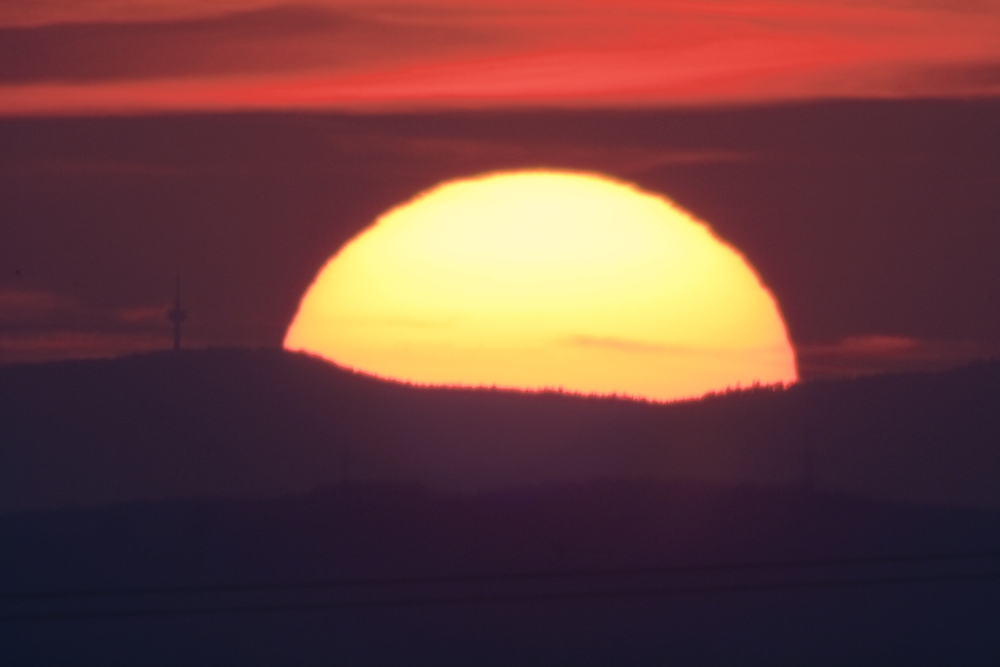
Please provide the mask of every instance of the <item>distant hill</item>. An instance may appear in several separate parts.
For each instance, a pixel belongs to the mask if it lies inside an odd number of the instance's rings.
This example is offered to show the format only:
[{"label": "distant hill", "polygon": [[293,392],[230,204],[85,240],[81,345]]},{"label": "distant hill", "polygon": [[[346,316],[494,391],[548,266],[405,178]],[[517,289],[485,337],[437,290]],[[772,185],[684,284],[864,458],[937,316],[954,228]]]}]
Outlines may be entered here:
[{"label": "distant hill", "polygon": [[1000,453],[1000,364],[983,364],[939,374],[886,376],[736,392],[668,405],[566,395],[409,387],[354,374],[307,356],[272,350],[211,350],[0,368],[0,664],[18,667],[170,665],[394,666],[559,665],[995,665],[1000,652]]},{"label": "distant hill", "polygon": [[141,355],[108,361],[83,361],[0,367],[0,512],[81,504],[209,496],[254,497],[300,492],[346,481],[411,482],[445,490],[483,490],[546,482],[597,479],[692,479],[728,483],[799,486],[900,501],[1000,508],[1000,363],[984,363],[948,372],[887,376],[801,384],[785,390],[753,389],[682,403],[659,405],[616,399],[486,390],[416,388],[356,375],[312,357],[275,350],[224,349]]}]

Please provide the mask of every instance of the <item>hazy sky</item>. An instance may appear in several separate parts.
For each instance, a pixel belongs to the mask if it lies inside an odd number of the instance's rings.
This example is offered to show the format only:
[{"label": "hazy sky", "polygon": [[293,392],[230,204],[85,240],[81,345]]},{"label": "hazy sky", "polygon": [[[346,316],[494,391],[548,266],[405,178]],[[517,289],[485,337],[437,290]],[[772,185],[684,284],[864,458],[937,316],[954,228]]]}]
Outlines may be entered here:
[{"label": "hazy sky", "polygon": [[121,353],[163,346],[173,275],[183,273],[193,345],[278,345],[305,288],[325,260],[378,214],[442,180],[498,169],[540,166],[600,171],[664,194],[703,218],[750,260],[779,301],[806,375],[945,365],[997,353],[1000,343],[1000,6],[994,1],[801,0],[797,2],[544,0],[267,3],[245,1],[6,0],[0,11],[0,363]]}]

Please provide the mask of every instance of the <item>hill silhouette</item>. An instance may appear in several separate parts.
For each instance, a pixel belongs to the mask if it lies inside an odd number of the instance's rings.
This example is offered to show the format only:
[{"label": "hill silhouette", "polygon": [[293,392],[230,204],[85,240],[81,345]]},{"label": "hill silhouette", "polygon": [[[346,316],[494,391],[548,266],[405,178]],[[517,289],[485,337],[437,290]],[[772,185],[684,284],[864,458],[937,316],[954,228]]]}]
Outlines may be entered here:
[{"label": "hill silhouette", "polygon": [[757,388],[668,405],[566,395],[409,387],[354,374],[307,356],[272,350],[211,350],[0,368],[0,651],[5,665],[763,665],[992,665],[1000,653],[1000,511],[996,506],[999,364],[982,364],[939,374],[886,376],[773,389]]},{"label": "hill silhouette", "polygon": [[554,481],[601,479],[693,479],[721,483],[807,486],[888,500],[1000,507],[1000,363],[983,363],[947,372],[885,376],[800,384],[787,389],[757,388],[668,405],[560,394],[403,386],[352,373],[315,358],[277,350],[223,349],[140,355],[107,361],[80,361],[0,367],[0,512],[81,504],[212,496],[249,497],[295,493],[346,481],[410,482],[444,490],[484,490]]}]

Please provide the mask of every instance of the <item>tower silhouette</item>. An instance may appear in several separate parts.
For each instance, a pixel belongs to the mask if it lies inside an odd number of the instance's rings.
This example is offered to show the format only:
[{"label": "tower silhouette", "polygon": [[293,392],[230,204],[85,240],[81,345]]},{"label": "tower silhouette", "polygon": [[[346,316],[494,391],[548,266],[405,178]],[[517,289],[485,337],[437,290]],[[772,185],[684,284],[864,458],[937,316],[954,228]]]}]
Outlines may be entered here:
[{"label": "tower silhouette", "polygon": [[167,312],[167,319],[174,323],[174,343],[173,348],[175,352],[180,351],[181,343],[181,324],[186,319],[187,311],[181,308],[180,276],[176,276],[175,303],[174,308]]}]

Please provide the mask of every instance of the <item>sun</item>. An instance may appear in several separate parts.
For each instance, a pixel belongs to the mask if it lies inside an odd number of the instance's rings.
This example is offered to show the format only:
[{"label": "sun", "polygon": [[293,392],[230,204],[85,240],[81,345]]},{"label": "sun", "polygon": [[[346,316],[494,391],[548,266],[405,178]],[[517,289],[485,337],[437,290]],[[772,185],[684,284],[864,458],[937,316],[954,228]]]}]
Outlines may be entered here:
[{"label": "sun", "polygon": [[416,384],[565,391],[604,395],[614,394],[659,401],[696,397],[730,387],[793,382],[797,379],[794,353],[776,303],[743,257],[712,234],[708,226],[662,197],[598,174],[540,170],[495,173],[446,182],[385,213],[328,261],[306,293],[284,340],[285,349],[309,352],[358,371]]}]

